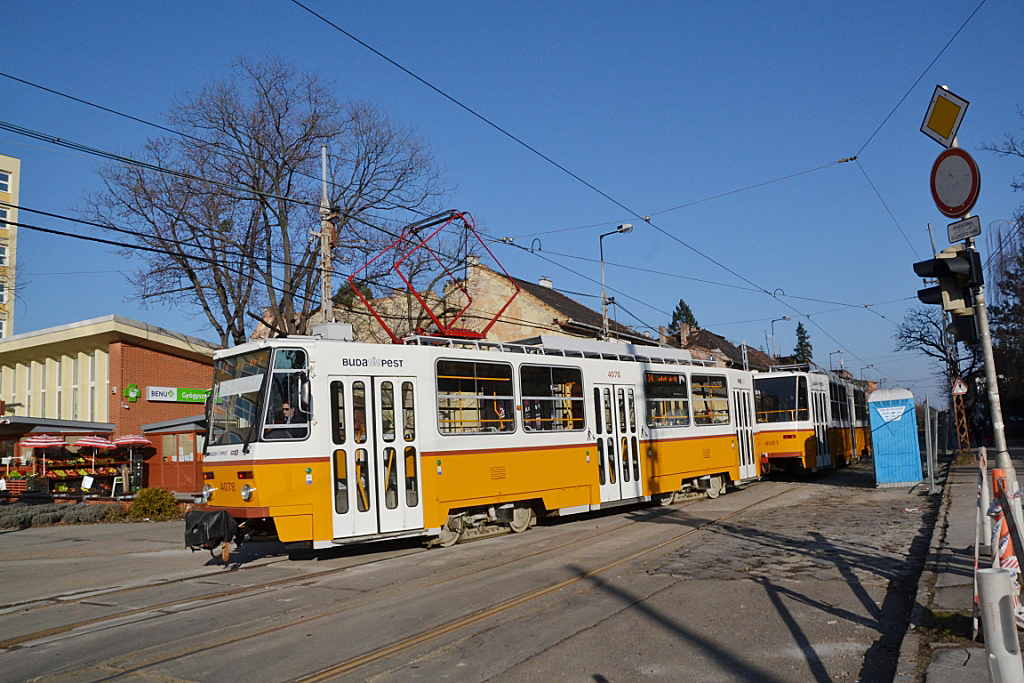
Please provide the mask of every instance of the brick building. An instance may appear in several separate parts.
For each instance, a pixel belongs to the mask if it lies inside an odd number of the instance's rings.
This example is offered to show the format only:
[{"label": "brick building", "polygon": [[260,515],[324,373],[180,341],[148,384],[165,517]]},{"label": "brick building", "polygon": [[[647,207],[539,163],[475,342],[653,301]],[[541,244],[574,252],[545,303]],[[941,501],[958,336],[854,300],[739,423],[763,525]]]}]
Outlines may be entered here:
[{"label": "brick building", "polygon": [[[73,443],[82,436],[93,435],[111,439],[143,432],[143,426],[202,414],[205,395],[212,382],[212,355],[218,347],[208,342],[122,317],[113,315],[0,339],[0,397],[6,410],[0,418],[0,454],[10,466],[14,460],[18,466],[35,465],[36,453],[19,447],[18,442],[31,435],[47,434],[63,438],[71,447],[51,454],[55,460],[79,454]],[[132,473],[136,485],[144,485],[144,467]],[[143,456],[159,456],[157,448],[142,449]]]}]

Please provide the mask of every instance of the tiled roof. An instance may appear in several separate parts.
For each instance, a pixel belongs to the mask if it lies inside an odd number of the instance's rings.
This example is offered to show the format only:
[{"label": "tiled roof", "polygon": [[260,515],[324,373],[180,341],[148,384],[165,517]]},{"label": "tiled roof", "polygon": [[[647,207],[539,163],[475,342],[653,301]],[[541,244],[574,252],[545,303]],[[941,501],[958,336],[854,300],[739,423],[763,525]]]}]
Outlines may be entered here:
[{"label": "tiled roof", "polygon": [[[509,276],[524,291],[565,316],[564,318],[598,328],[602,326],[603,322],[601,313],[593,310],[581,304],[552,288]],[[633,329],[610,320],[609,325],[611,329],[622,334],[641,336]]]}]

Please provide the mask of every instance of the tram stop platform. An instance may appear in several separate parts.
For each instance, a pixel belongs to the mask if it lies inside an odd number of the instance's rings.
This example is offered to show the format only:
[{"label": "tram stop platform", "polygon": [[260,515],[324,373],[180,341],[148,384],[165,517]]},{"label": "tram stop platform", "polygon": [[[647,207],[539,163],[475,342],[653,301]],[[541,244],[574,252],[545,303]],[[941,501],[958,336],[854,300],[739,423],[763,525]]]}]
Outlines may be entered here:
[{"label": "tram stop platform", "polygon": [[[974,561],[978,492],[978,467],[974,464],[960,465],[948,460],[940,465],[942,500],[932,536],[929,555],[920,579],[916,603],[910,626],[901,646],[900,659],[894,683],[978,683],[992,681],[981,635],[977,641],[971,640],[974,584]],[[1010,445],[1011,458],[1020,478],[1024,474],[1024,443],[1017,442]],[[991,556],[985,539],[981,539],[979,568],[991,567]],[[994,450],[988,448],[990,472],[995,456]]]}]

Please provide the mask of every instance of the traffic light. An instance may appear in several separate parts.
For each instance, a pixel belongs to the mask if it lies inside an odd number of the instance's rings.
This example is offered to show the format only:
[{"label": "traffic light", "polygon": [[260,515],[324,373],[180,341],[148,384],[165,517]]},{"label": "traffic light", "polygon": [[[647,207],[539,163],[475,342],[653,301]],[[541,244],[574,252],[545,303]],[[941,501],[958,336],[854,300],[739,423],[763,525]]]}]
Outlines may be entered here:
[{"label": "traffic light", "polygon": [[935,259],[914,263],[914,271],[918,276],[937,279],[938,285],[918,290],[918,298],[925,304],[941,304],[944,310],[960,316],[973,315],[973,298],[971,288],[983,284],[983,275],[979,252],[972,249],[968,251],[962,243],[943,250]]}]

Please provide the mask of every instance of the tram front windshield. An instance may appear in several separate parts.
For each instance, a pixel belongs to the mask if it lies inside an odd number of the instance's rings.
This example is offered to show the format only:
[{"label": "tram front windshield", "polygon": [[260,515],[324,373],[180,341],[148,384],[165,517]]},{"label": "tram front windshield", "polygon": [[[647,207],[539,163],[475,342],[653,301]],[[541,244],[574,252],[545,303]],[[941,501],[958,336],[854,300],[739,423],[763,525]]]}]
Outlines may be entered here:
[{"label": "tram front windshield", "polygon": [[211,427],[209,446],[249,443],[255,439],[259,427],[261,390],[269,368],[271,351],[266,349],[217,360],[214,369],[214,381],[209,419]]},{"label": "tram front windshield", "polygon": [[809,419],[807,381],[804,376],[791,376],[787,377],[755,378],[755,395],[757,423],[787,422]]}]

